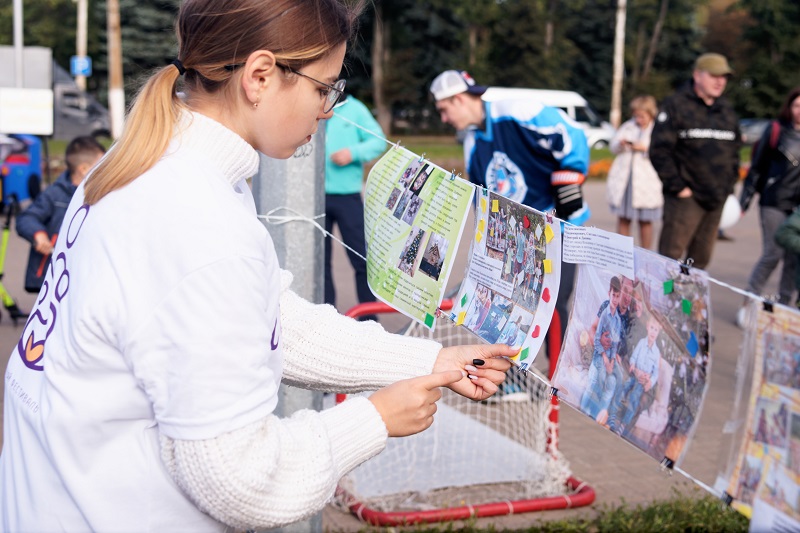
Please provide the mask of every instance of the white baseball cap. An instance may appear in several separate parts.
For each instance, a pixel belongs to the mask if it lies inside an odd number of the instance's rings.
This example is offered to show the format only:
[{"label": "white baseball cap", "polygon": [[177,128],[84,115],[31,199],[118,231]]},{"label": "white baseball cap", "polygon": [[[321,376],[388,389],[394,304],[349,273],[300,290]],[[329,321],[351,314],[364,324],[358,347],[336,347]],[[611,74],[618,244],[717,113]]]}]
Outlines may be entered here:
[{"label": "white baseball cap", "polygon": [[430,91],[436,101],[442,100],[464,92],[476,95],[482,95],[487,89],[487,87],[477,85],[472,77],[465,71],[447,70],[436,77],[431,84]]}]

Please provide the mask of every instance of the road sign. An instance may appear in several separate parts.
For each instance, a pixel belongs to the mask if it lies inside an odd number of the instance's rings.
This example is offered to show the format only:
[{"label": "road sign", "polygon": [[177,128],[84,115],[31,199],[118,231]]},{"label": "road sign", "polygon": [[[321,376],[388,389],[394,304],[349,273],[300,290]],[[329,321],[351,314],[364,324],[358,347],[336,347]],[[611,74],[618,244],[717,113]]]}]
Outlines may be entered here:
[{"label": "road sign", "polygon": [[72,76],[82,76],[87,77],[92,75],[92,61],[90,57],[86,56],[72,56],[70,61],[71,73]]}]

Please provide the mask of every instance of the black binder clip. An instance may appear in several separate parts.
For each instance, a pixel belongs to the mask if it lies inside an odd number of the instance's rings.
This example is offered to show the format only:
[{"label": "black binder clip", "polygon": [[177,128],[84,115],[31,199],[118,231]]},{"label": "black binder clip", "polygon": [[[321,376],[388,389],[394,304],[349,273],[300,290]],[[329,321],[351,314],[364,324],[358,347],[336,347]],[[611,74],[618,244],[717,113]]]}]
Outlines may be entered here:
[{"label": "black binder clip", "polygon": [[558,388],[554,387],[551,387],[550,392],[550,398],[552,399],[554,396],[557,400],[558,398]]},{"label": "black binder clip", "polygon": [[724,503],[726,506],[730,506],[732,503],[733,499],[735,498],[726,491],[722,493],[721,499]]},{"label": "black binder clip", "polygon": [[660,463],[661,468],[664,469],[672,471],[675,465],[674,461],[671,459],[665,456]]},{"label": "black binder clip", "polygon": [[764,300],[763,303],[763,310],[770,313],[774,312],[774,304],[772,301],[768,300]]},{"label": "black binder clip", "polygon": [[687,258],[684,263],[680,263],[680,269],[682,274],[685,275],[689,275],[689,270],[693,264],[693,259],[691,258]]}]

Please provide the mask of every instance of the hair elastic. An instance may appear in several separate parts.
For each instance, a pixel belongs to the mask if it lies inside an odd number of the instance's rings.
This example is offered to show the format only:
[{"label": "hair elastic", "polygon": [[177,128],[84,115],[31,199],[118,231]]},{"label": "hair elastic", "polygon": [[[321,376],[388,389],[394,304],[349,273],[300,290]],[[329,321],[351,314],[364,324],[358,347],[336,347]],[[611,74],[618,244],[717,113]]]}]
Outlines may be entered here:
[{"label": "hair elastic", "polygon": [[186,71],[186,69],[182,63],[179,59],[175,59],[170,63],[173,65],[178,69],[179,73],[179,75],[184,75]]}]

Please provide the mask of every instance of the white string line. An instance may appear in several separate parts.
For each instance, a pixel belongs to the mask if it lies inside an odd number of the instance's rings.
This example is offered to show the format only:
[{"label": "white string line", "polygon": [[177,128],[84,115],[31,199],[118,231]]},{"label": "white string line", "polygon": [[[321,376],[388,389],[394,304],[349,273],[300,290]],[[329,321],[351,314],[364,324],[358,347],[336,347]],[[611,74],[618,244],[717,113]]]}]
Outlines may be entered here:
[{"label": "white string line", "polygon": [[[276,225],[282,225],[291,222],[306,222],[310,223],[318,229],[324,236],[329,237],[339,243],[345,248],[366,262],[368,260],[363,255],[346,244],[324,228],[317,220],[325,217],[325,213],[309,217],[304,215],[293,209],[286,206],[280,206],[269,211],[264,215],[257,215],[257,218],[261,219],[269,224]],[[284,210],[295,214],[293,216],[282,216],[274,214],[280,210]]]},{"label": "white string line", "polygon": [[[357,256],[366,261],[366,258],[329,232],[316,221],[320,218],[324,218],[324,214],[308,217],[288,207],[276,207],[264,215],[258,215],[258,218],[265,220],[269,224],[278,225],[298,221],[309,222],[322,232],[324,236],[332,238]],[[708,281],[751,299],[767,301],[763,298],[747,291],[716,279],[707,275]],[[716,490],[678,467],[672,467],[673,471],[677,472],[714,496],[722,498],[721,494]],[[335,113],[334,114],[339,118],[380,139],[396,148],[400,148],[400,141],[394,143],[370,130]],[[544,377],[533,371],[533,366],[524,371],[550,388],[554,388],[552,383]],[[281,216],[274,214],[281,210],[292,212],[296,216]],[[569,222],[552,216],[557,220],[566,224],[573,225]],[[444,317],[450,319],[449,313],[440,313]],[[423,161],[431,162],[425,159],[424,154],[419,158]],[[566,405],[576,410],[579,410],[567,402]],[[560,404],[564,404],[555,392]],[[471,184],[477,188],[481,187]]]}]

